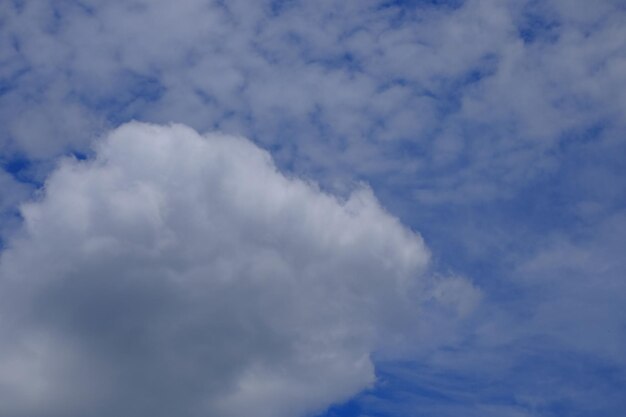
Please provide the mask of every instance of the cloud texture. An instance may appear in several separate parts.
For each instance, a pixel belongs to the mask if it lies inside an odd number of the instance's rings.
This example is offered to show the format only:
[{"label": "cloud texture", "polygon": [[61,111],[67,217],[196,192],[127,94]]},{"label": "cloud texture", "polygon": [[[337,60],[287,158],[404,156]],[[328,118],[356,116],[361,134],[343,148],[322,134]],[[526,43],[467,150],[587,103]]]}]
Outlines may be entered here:
[{"label": "cloud texture", "polygon": [[[624,328],[626,225],[626,8],[623,0],[257,0],[0,0],[0,242],[2,246],[0,361],[1,410],[30,417],[45,409],[62,417],[93,406],[104,413],[167,414],[171,409],[138,398],[165,398],[162,403],[191,414],[205,407],[229,408],[210,398],[234,398],[237,404],[271,404],[272,391],[257,394],[266,399],[239,401],[238,386],[258,374],[278,387],[289,382],[294,413],[319,407],[367,385],[373,375],[367,362],[350,361],[372,352],[379,388],[357,401],[363,410],[342,410],[340,417],[426,415],[430,417],[485,416],[622,416],[626,405],[626,333]],[[260,157],[242,158],[233,176],[223,167],[192,175],[204,152],[164,151],[169,162],[156,166],[166,128],[124,127],[135,140],[113,140],[105,133],[131,120],[162,124],[183,123],[199,132],[220,131],[231,138],[224,161],[235,161],[240,135],[265,148],[283,174],[263,180]],[[390,220],[365,189],[349,195],[358,183],[367,183],[387,210],[424,236],[433,255],[430,274],[407,273],[408,290],[398,297],[387,284],[411,269],[399,254],[383,257],[379,239],[356,238],[345,247],[322,233],[373,232]],[[207,309],[183,291],[197,286],[171,283],[170,275],[196,277],[211,261],[224,274],[275,277],[249,287],[211,289],[215,315],[227,316],[233,300],[255,299],[258,303],[206,325],[225,344],[189,352],[185,346],[204,346],[198,317]],[[327,387],[335,396],[305,389],[309,367],[296,359],[300,348],[327,340],[332,332],[348,367],[336,372],[350,381]],[[409,349],[413,364],[386,362],[380,351]],[[287,277],[311,271],[310,262],[322,278],[291,284]],[[341,195],[338,200],[291,176],[314,179],[322,189]],[[190,363],[206,363],[215,378],[192,372]],[[381,236],[399,236],[400,225],[382,228]],[[481,291],[462,278],[434,279],[438,276],[471,276]],[[417,340],[413,336],[416,303],[420,306]],[[227,347],[245,334],[241,352]],[[72,155],[89,161],[66,160],[56,170],[58,159]],[[265,368],[284,369],[281,381]],[[220,352],[232,352],[232,360],[217,361]],[[292,307],[269,299],[289,299],[295,293]],[[320,282],[319,291],[308,291],[307,283]],[[357,274],[363,287],[347,283]],[[394,272],[371,278],[385,267]],[[331,332],[334,324],[351,330]],[[200,301],[204,292],[188,290]],[[83,282],[75,276],[97,277]]]},{"label": "cloud texture", "polygon": [[180,124],[167,127],[134,123],[119,127],[99,143],[93,159],[83,161],[64,159],[46,182],[37,200],[21,207],[25,226],[3,253],[0,268],[0,330],[3,335],[0,345],[0,413],[4,416],[181,416],[284,417],[317,411],[370,385],[375,380],[370,356],[399,324],[413,322],[418,294],[425,292],[419,280],[430,257],[420,237],[385,212],[367,188],[356,190],[345,202],[322,192],[315,185],[279,174],[268,154],[246,140],[214,134],[203,136]]},{"label": "cloud texture", "polygon": [[181,122],[201,131],[217,129],[251,138],[271,148],[278,161],[305,173],[315,172],[320,181],[331,183],[353,175],[375,179],[385,173],[387,186],[401,185],[422,203],[496,200],[558,166],[562,146],[607,124],[603,136],[614,139],[624,111],[624,40],[623,9],[617,1],[600,0],[591,7],[584,1],[391,1],[369,0],[337,3],[333,1],[180,1],[61,1],[56,2],[6,1],[0,7],[3,34],[0,49],[0,121],[5,125],[0,140],[9,150],[40,160],[73,149],[86,149],[93,134],[134,118],[158,123]]}]

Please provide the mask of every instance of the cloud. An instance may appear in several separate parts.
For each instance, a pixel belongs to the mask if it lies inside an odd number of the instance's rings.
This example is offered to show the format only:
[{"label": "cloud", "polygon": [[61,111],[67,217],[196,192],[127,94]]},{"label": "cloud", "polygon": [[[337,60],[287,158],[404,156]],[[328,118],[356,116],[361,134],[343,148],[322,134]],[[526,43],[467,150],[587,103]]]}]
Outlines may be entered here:
[{"label": "cloud", "polygon": [[[357,189],[347,200],[338,200],[310,183],[278,173],[269,155],[245,139],[217,134],[200,135],[184,125],[161,126],[131,123],[116,129],[99,142],[92,160],[64,159],[48,179],[37,200],[22,206],[23,227],[2,254],[0,266],[0,330],[3,335],[0,345],[0,413],[5,416],[149,415],[154,416],[296,416],[318,410],[352,395],[375,381],[371,356],[404,323],[413,323],[429,255],[421,238],[383,210],[368,188]],[[448,289],[437,294],[464,310],[468,303],[448,297]]]},{"label": "cloud", "polygon": [[[402,342],[415,350],[437,351],[423,361],[435,367],[486,370],[485,382],[515,380],[525,386],[498,384],[506,394],[530,391],[530,414],[545,414],[531,404],[567,404],[580,415],[585,408],[571,398],[578,397],[589,407],[605,404],[588,415],[621,415],[623,403],[606,399],[612,391],[596,376],[597,398],[585,398],[584,381],[607,361],[623,373],[623,296],[621,252],[623,241],[603,231],[606,225],[621,231],[624,202],[624,114],[626,107],[625,10],[620,0],[426,1],[230,1],[98,0],[26,1],[0,1],[0,160],[6,169],[15,161],[27,161],[27,169],[0,174],[0,235],[15,248],[4,259],[15,256],[18,240],[6,240],[20,222],[15,210],[51,172],[58,155],[88,154],[95,137],[132,119],[155,123],[184,123],[200,132],[217,130],[246,137],[268,150],[283,173],[315,179],[323,190],[351,190],[357,181],[367,181],[386,208],[426,236],[438,268],[453,278],[421,277],[415,290],[420,306],[419,343]],[[70,339],[33,331],[19,337],[22,348],[7,345],[5,358],[11,358],[12,389],[50,402],[73,403],[65,398],[107,390],[78,391],[77,386],[92,387],[82,369],[95,363],[88,348],[68,349]],[[129,186],[153,216],[134,221],[136,206],[124,206],[127,197],[82,199],[66,190],[74,209],[55,208],[62,222],[49,220],[49,242],[91,222],[75,214],[82,203],[115,208],[97,215],[108,222],[107,232],[127,233],[124,243],[139,251],[161,251],[142,244],[158,234],[161,205],[161,193]],[[396,348],[412,315],[397,313],[403,317],[371,325],[388,333],[358,346]],[[56,374],[38,379],[38,364],[58,363],[76,384],[57,395],[47,394],[57,387],[28,381],[53,381]],[[114,250],[117,240],[100,239],[90,243],[99,254]],[[551,386],[560,384],[565,391],[580,382],[575,395],[557,395]],[[483,292],[454,277],[457,273],[479,281]],[[585,354],[586,371],[572,377],[566,368],[578,366]],[[544,365],[562,357],[571,358],[543,375]],[[66,161],[54,178],[70,166],[92,167],[91,163]],[[399,414],[413,414],[424,403],[412,403]],[[479,313],[466,314],[482,298]],[[620,399],[623,378],[613,385]],[[536,359],[523,355],[546,349]],[[38,361],[22,352],[40,352]],[[551,382],[537,389],[540,376]],[[146,159],[137,152],[133,164]]]},{"label": "cloud", "polygon": [[620,124],[625,102],[620,85],[624,85],[622,10],[616,2],[602,1],[592,7],[580,2],[511,2],[470,0],[437,7],[427,2],[394,2],[366,1],[339,5],[335,2],[211,2],[187,0],[172,7],[171,2],[67,1],[54,3],[20,2],[3,4],[5,42],[0,49],[8,64],[0,69],[6,92],[0,99],[0,119],[6,127],[0,139],[13,150],[41,160],[74,149],[86,149],[92,136],[131,119],[160,123],[179,122],[203,131],[216,129],[246,136],[272,149],[279,163],[301,173],[315,173],[320,182],[331,183],[343,177],[385,178],[406,184],[407,191],[422,203],[446,204],[467,201],[492,201],[505,196],[559,165],[554,156],[571,137],[603,124]]}]

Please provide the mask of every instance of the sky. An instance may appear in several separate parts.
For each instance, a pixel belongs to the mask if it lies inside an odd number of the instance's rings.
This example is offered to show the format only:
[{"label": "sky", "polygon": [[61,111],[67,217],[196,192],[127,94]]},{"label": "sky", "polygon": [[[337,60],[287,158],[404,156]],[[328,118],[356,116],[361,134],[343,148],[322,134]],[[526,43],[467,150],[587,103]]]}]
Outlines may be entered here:
[{"label": "sky", "polygon": [[475,417],[622,417],[626,406],[626,33],[626,4],[621,0],[351,0],[347,1],[245,0],[6,0],[0,3],[0,415],[4,417],[109,417]]}]

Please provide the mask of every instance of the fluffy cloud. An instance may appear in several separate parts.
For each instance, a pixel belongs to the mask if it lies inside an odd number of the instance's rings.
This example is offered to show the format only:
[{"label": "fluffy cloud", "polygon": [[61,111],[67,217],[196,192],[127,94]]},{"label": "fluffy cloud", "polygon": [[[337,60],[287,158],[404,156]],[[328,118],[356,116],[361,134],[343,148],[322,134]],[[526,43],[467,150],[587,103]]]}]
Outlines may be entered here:
[{"label": "fluffy cloud", "polygon": [[367,188],[358,189],[347,200],[339,200],[305,181],[278,173],[269,155],[245,139],[214,134],[203,136],[180,124],[167,127],[134,123],[122,126],[100,141],[91,160],[64,159],[48,179],[37,200],[21,207],[25,225],[2,254],[0,269],[0,369],[0,413],[4,416],[172,416],[297,416],[321,409],[368,386],[375,379],[370,355],[403,324],[413,323],[419,294],[444,294],[445,305],[458,302],[420,280],[430,256],[420,237],[385,212]]}]

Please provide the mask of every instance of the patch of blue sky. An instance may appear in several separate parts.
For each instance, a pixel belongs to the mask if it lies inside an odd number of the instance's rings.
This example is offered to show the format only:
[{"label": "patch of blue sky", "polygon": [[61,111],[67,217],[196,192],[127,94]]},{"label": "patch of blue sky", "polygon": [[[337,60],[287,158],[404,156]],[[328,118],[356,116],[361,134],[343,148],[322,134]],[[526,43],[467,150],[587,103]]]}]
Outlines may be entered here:
[{"label": "patch of blue sky", "polygon": [[116,76],[113,88],[104,94],[94,95],[77,91],[72,94],[84,105],[92,111],[105,115],[108,122],[115,126],[138,117],[143,110],[144,104],[158,101],[163,95],[166,89],[160,80],[158,76],[149,74],[141,74],[129,70],[125,70],[118,73]]},{"label": "patch of blue sky", "polygon": [[497,72],[498,59],[495,54],[486,54],[468,71],[462,73],[455,77],[442,77],[432,80],[431,85],[436,86],[436,89],[430,89],[437,100],[437,107],[440,114],[442,116],[458,112],[461,108],[463,96],[467,93],[467,89],[477,85]]},{"label": "patch of blue sky", "polygon": [[0,165],[4,171],[19,179],[23,174],[26,171],[31,167],[32,163],[29,159],[22,156],[15,156],[12,158],[7,158],[6,156],[0,161]]},{"label": "patch of blue sky", "polygon": [[[384,196],[385,201],[391,203],[390,207],[399,209],[397,213],[403,220],[424,234],[429,244],[445,263],[456,269],[481,273],[475,275],[479,280],[485,271],[475,271],[467,266],[484,256],[493,270],[504,253],[523,253],[550,234],[569,231],[579,225],[579,219],[572,206],[586,197],[580,194],[579,186],[571,180],[580,171],[579,158],[572,155],[571,160],[552,172],[546,172],[532,180],[521,184],[512,193],[496,178],[489,176],[477,179],[479,187],[481,182],[494,184],[502,189],[500,198],[472,202],[436,204],[422,204],[419,199],[408,203],[405,197],[415,185],[409,182],[395,186],[384,179],[372,181],[376,192]],[[429,174],[425,172],[420,180],[426,185],[440,175],[437,171]],[[418,155],[421,150],[404,146],[407,152]],[[462,161],[456,166],[449,166],[449,170],[462,169]],[[445,186],[437,191],[445,192]]]},{"label": "patch of blue sky", "polygon": [[268,48],[257,45],[262,56],[270,62],[274,64],[279,64],[294,58],[295,57],[306,65],[319,65],[328,68],[346,68],[350,61],[346,58],[347,54],[342,51],[337,55],[333,56],[315,54],[312,44],[314,40],[294,29],[283,34],[281,41],[281,48],[276,48],[274,44]]},{"label": "patch of blue sky", "polygon": [[274,17],[278,17],[280,15],[285,11],[289,9],[289,7],[295,3],[294,0],[271,0],[269,6],[269,10],[270,8],[271,13]]},{"label": "patch of blue sky", "polygon": [[554,152],[560,163],[559,173],[553,188],[553,192],[561,197],[562,203],[574,208],[575,204],[590,200],[594,200],[606,209],[623,209],[626,198],[626,184],[620,180],[626,173],[626,165],[623,156],[626,152],[626,142],[618,140],[608,132],[611,128],[611,123],[600,122],[590,125],[580,131],[567,134]]},{"label": "patch of blue sky", "polygon": [[541,2],[531,1],[525,7],[521,20],[518,25],[518,35],[527,45],[538,41],[545,42],[553,42],[557,40],[559,35],[559,30],[561,26],[556,16],[547,14],[545,10],[541,10],[542,5]]},{"label": "patch of blue sky", "polygon": [[14,8],[16,11],[20,12],[24,9],[26,2],[26,0],[12,0],[11,3]]},{"label": "patch of blue sky", "polygon": [[9,174],[17,182],[28,186],[34,189],[39,189],[43,187],[44,183],[39,174],[38,173],[39,164],[21,155],[14,155],[10,157],[6,156],[0,160],[0,169]]},{"label": "patch of blue sky", "polygon": [[377,11],[390,13],[387,17],[389,25],[395,28],[400,27],[405,24],[414,24],[415,13],[423,9],[427,9],[439,12],[446,12],[455,10],[461,8],[467,1],[463,0],[382,0],[377,7]]},{"label": "patch of blue sky", "polygon": [[14,89],[17,87],[21,79],[32,70],[32,69],[21,54],[21,43],[19,38],[13,34],[8,34],[7,46],[9,47],[9,51],[6,51],[7,55],[6,59],[0,59],[0,96],[1,96]]},{"label": "patch of blue sky", "polygon": [[0,80],[0,97],[10,91],[14,88],[14,84],[10,82],[8,82],[4,80]]},{"label": "patch of blue sky", "polygon": [[71,157],[79,161],[84,161],[88,159],[89,157],[89,155],[87,153],[74,151],[70,153],[70,155]]},{"label": "patch of blue sky", "polygon": [[461,7],[465,2],[465,0],[390,0],[386,1],[382,1],[378,8],[397,8],[398,10],[409,9],[417,7],[440,7],[454,9]]},{"label": "patch of blue sky", "polygon": [[[20,79],[30,71],[30,68],[26,66],[21,66],[15,69],[9,70],[10,72],[7,76],[0,78],[0,97],[9,92],[17,88]],[[2,64],[0,62],[0,68],[2,68]]]},{"label": "patch of blue sky", "polygon": [[488,359],[471,370],[464,371],[435,366],[426,362],[397,362],[377,363],[378,382],[376,386],[344,404],[335,405],[317,417],[358,417],[363,416],[392,417],[414,415],[429,417],[474,416],[535,416],[556,417],[569,416],[592,417],[599,415],[610,417],[620,417],[626,404],[626,398],[621,395],[626,385],[626,375],[622,369],[594,357],[558,350],[545,350],[528,345],[527,352],[518,355],[518,361],[504,369],[499,369]]},{"label": "patch of blue sky", "polygon": [[81,11],[86,15],[91,16],[95,16],[97,12],[97,8],[96,7],[93,3],[91,4],[88,3],[83,1],[75,1],[71,3],[74,4],[72,5]]}]

